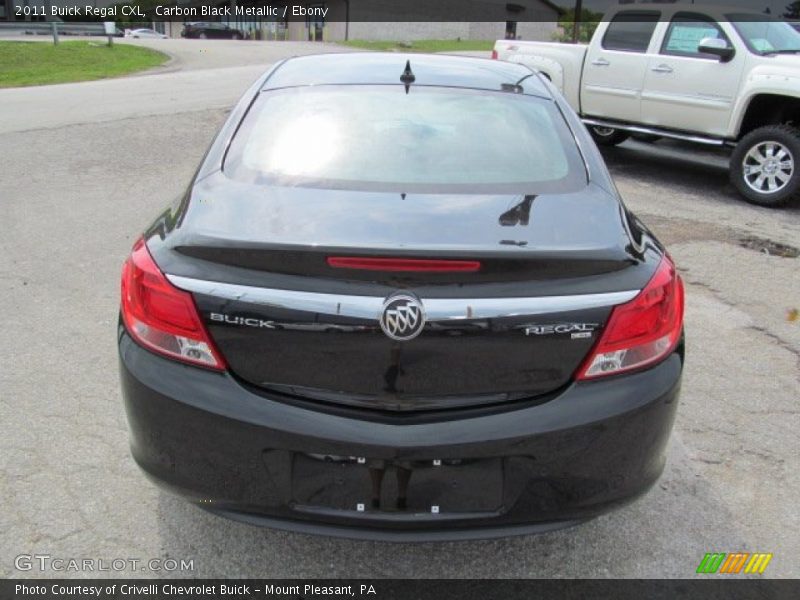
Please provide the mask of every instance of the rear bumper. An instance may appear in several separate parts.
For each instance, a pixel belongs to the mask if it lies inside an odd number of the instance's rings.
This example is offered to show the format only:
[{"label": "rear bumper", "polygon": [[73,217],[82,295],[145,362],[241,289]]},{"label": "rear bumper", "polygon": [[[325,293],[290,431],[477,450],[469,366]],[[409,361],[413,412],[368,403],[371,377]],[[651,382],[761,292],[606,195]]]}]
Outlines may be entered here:
[{"label": "rear bumper", "polygon": [[[397,419],[369,421],[301,407],[249,391],[228,374],[218,374],[167,360],[142,349],[123,332],[120,338],[121,383],[131,434],[131,452],[138,463],[153,480],[204,508],[237,519],[273,527],[347,537],[407,541],[490,537],[535,532],[576,524],[626,502],[647,490],[663,471],[666,447],[676,412],[682,369],[682,359],[676,354],[647,371],[603,381],[574,383],[556,398],[543,404],[471,417],[409,424]],[[395,509],[402,471],[408,471],[407,509]],[[383,472],[379,509],[371,509],[372,475]],[[320,457],[364,457],[364,461],[340,459],[325,463]]]}]

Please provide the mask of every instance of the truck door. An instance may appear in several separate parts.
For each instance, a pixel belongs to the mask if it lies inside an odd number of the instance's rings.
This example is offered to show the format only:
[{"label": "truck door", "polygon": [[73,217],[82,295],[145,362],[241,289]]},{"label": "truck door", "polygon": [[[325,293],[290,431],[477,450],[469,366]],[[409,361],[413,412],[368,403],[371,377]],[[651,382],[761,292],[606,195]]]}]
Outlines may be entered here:
[{"label": "truck door", "polygon": [[[655,126],[721,136],[727,133],[730,116],[739,87],[747,52],[742,48],[737,50],[730,39],[736,37],[727,35],[720,24],[702,14],[687,12],[677,12],[668,25],[660,48],[649,56],[642,98],[641,114],[643,123]],[[698,49],[701,39],[714,38],[722,40],[736,52],[730,60],[724,61],[714,55],[700,53]]]},{"label": "truck door", "polygon": [[609,23],[605,30],[592,40],[585,59],[581,90],[581,113],[586,116],[601,117],[638,123],[640,115],[641,93],[648,61],[647,52],[661,13],[657,11],[632,10],[618,12]]}]

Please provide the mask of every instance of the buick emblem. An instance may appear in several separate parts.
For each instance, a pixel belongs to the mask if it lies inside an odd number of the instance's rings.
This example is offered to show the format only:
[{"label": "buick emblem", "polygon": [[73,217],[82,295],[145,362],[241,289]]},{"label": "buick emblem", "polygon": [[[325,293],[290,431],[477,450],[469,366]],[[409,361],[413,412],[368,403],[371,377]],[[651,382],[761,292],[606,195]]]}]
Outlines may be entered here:
[{"label": "buick emblem", "polygon": [[399,341],[408,341],[419,335],[424,327],[425,321],[425,313],[421,302],[416,298],[408,294],[400,293],[389,296],[384,303],[380,323],[381,329],[391,339]]}]

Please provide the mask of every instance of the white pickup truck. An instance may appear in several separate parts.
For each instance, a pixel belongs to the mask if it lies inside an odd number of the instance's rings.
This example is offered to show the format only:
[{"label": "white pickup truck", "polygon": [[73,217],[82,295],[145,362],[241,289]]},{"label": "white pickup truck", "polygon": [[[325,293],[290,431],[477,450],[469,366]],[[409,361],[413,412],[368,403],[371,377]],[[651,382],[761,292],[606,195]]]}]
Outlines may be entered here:
[{"label": "white pickup truck", "polygon": [[588,45],[500,40],[495,45],[493,58],[524,64],[542,73],[558,87],[600,144],[612,145],[620,143],[633,133],[680,139],[722,147],[733,147],[730,164],[731,182],[748,201],[764,206],[776,207],[800,197],[800,34],[789,24],[741,8],[705,7],[693,4],[646,4],[626,4],[603,18]]}]

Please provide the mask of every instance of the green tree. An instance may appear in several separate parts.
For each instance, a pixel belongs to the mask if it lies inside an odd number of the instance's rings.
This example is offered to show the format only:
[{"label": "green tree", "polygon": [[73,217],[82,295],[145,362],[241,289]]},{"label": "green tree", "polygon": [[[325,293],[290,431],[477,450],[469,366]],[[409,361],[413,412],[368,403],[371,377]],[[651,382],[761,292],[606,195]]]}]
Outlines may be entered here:
[{"label": "green tree", "polygon": [[786,6],[786,12],[784,12],[783,17],[789,19],[800,19],[800,1],[795,1],[790,4]]},{"label": "green tree", "polygon": [[[602,17],[602,13],[597,13],[583,7],[580,14],[581,16],[580,20],[578,42],[586,43],[590,40]],[[558,21],[559,31],[554,36],[555,41],[567,42],[571,42],[573,38],[573,34],[575,19],[575,8],[565,10]],[[796,3],[800,6],[800,0]]]}]

